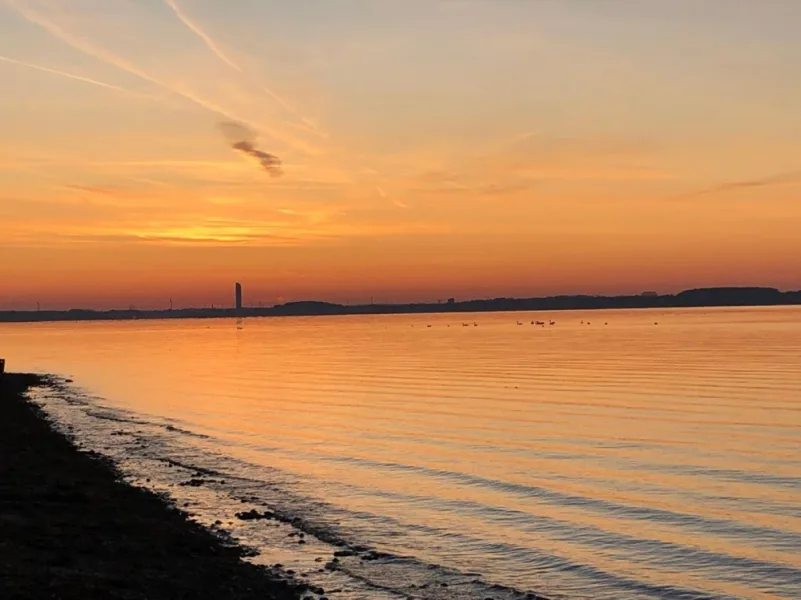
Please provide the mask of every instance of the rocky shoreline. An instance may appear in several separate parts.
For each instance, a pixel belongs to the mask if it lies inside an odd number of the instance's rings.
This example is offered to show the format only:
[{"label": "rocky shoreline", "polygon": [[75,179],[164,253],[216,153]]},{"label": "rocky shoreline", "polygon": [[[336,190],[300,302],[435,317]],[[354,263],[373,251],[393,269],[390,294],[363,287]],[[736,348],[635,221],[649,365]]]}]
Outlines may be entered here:
[{"label": "rocky shoreline", "polygon": [[7,374],[0,383],[0,588],[0,597],[6,600],[50,598],[59,599],[159,600],[164,599],[293,599],[306,597],[305,586],[277,570],[268,570],[241,560],[248,552],[190,520],[186,515],[153,492],[124,483],[114,466],[99,455],[76,448],[71,441],[52,429],[40,410],[25,399],[26,389],[47,383],[41,376]]}]

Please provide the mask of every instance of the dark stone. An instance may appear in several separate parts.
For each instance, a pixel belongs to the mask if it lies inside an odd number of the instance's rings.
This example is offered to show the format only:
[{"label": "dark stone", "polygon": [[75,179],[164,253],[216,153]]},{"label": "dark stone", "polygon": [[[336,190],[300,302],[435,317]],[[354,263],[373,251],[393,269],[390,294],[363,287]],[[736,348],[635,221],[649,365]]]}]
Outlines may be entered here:
[{"label": "dark stone", "polygon": [[236,513],[236,517],[242,520],[254,520],[269,519],[273,517],[267,515],[270,513],[261,513],[253,509],[249,510],[251,511]]},{"label": "dark stone", "polygon": [[181,486],[198,487],[204,484],[206,482],[202,479],[193,478],[186,482],[184,482],[180,484]]}]

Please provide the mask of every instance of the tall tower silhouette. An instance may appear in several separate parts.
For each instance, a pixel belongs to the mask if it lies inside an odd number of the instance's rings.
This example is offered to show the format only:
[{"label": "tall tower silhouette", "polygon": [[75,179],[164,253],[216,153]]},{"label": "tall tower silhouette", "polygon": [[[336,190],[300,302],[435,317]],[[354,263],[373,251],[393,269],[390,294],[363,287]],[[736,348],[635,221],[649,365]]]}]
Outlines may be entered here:
[{"label": "tall tower silhouette", "polygon": [[238,312],[242,309],[242,287],[240,283],[236,282],[235,285],[235,307]]}]

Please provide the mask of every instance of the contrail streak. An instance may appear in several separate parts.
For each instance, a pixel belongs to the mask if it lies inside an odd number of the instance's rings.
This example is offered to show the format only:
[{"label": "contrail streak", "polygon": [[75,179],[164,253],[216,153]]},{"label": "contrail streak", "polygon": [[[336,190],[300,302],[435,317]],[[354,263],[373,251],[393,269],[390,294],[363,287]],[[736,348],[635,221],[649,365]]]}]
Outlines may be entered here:
[{"label": "contrail streak", "polygon": [[518,135],[513,138],[508,144],[513,145],[522,141],[536,136],[540,134],[540,130],[533,130]]},{"label": "contrail streak", "polygon": [[[191,31],[199,37],[216,57],[228,66],[242,75],[247,75],[242,67],[227,55],[211,37],[196,23],[186,15],[174,0],[163,0],[166,4],[175,14],[178,19]],[[319,135],[323,135],[311,121],[300,115],[298,111],[277,94],[262,84],[258,85],[266,94],[280,105],[285,110],[291,113],[303,121],[310,131]]]},{"label": "contrail streak", "polygon": [[230,67],[238,72],[243,73],[243,70],[232,60],[224,52],[207,33],[188,17],[173,0],[164,0],[167,5],[184,25],[199,37],[214,54],[223,62]]},{"label": "contrail streak", "polygon": [[[229,119],[243,122],[256,129],[260,128],[259,126],[235,114],[216,104],[179,87],[164,82],[152,76],[125,60],[68,31],[37,13],[22,5],[16,0],[7,0],[8,4],[24,18],[30,22],[41,27],[58,39],[92,57],[125,71],[181,97],[191,101],[208,110]],[[314,151],[305,143],[279,133],[271,129],[260,127],[267,133],[277,139],[310,153]]]},{"label": "contrail streak", "polygon": [[375,190],[381,198],[385,199],[389,199],[392,203],[401,208],[408,209],[409,206],[400,200],[394,197],[390,198],[386,191],[379,185],[375,185]]},{"label": "contrail streak", "polygon": [[138,97],[156,99],[156,97],[148,95],[90,78],[36,64],[6,56],[0,54],[0,61],[37,70],[43,72],[86,83]]}]

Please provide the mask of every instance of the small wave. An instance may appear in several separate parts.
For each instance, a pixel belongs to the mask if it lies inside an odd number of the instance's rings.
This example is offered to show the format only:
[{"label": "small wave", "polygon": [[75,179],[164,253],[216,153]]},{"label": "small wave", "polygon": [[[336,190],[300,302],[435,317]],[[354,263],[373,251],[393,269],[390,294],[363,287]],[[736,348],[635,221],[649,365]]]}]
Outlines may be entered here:
[{"label": "small wave", "polygon": [[801,548],[801,536],[790,531],[761,526],[752,525],[724,519],[713,519],[689,513],[682,513],[658,508],[623,504],[604,499],[577,495],[540,486],[522,484],[485,478],[461,472],[353,457],[321,457],[321,460],[356,462],[377,468],[418,473],[426,476],[445,479],[469,485],[510,492],[523,497],[532,496],[557,504],[567,506],[578,506],[637,520],[656,521],[714,534],[751,540],[760,540],[781,546],[790,545]]},{"label": "small wave", "polygon": [[[53,415],[76,429],[76,434],[98,451],[111,457],[124,472],[158,491],[159,479],[162,488],[177,505],[194,506],[184,498],[195,498],[202,488],[208,493],[221,492],[221,496],[241,502],[240,506],[270,503],[271,518],[328,545],[331,559],[326,570],[347,576],[352,582],[339,593],[326,593],[331,598],[361,598],[365,590],[386,592],[391,597],[408,598],[410,593],[437,600],[465,600],[492,597],[498,600],[546,600],[544,596],[502,585],[484,582],[478,574],[465,574],[455,569],[420,562],[415,559],[380,551],[348,538],[338,528],[315,520],[314,516],[325,512],[330,508],[324,503],[275,487],[264,480],[243,476],[242,471],[265,469],[181,445],[180,437],[171,441],[157,432],[173,431],[163,424],[130,417],[119,412],[99,409],[89,397],[83,403],[67,403],[63,394],[55,393],[48,397],[40,394],[40,399]],[[220,506],[211,504],[207,520],[219,516]],[[122,431],[132,440],[123,447],[118,434]],[[160,464],[168,468],[161,474],[154,472],[152,464]],[[119,430],[118,425],[137,426],[133,430]],[[141,460],[151,465],[140,472]],[[60,407],[54,406],[59,400],[65,403]],[[266,488],[271,488],[273,493],[265,495]],[[141,427],[149,428],[151,432],[141,431]]]}]

